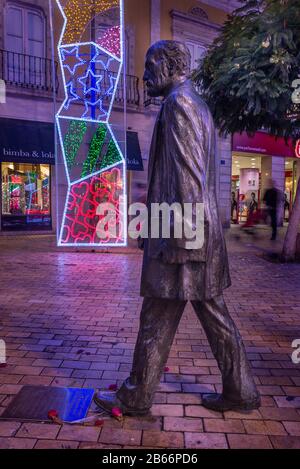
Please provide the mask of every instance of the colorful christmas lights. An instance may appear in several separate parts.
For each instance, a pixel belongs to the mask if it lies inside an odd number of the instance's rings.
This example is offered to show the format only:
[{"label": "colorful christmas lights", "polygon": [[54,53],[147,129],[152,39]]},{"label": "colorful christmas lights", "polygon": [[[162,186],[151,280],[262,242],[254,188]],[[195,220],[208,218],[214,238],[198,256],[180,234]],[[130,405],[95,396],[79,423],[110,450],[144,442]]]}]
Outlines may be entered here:
[{"label": "colorful christmas lights", "polygon": [[104,51],[97,45],[91,43],[86,44],[79,44],[75,46],[65,46],[60,48],[60,54],[62,67],[64,74],[66,94],[66,98],[60,110],[59,115],[73,116],[87,120],[92,120],[104,122],[108,121],[110,112],[119,78],[122,64],[117,60]]},{"label": "colorful christmas lights", "polygon": [[[76,184],[72,185],[67,202],[65,220],[63,226],[61,244],[66,245],[111,245],[111,243],[121,245],[123,242],[124,221],[122,217],[122,211],[119,202],[119,198],[122,194],[123,190],[122,180],[124,176],[121,168],[113,168],[112,170],[103,172],[97,176],[93,176]],[[99,204],[104,202],[108,203],[115,207],[116,217],[115,221],[117,230],[117,237],[113,240],[106,235],[105,224],[100,224],[104,217],[97,215],[97,209]],[[98,235],[100,229],[102,231],[101,242]]]},{"label": "colorful christmas lights", "polygon": [[115,164],[119,161],[120,161],[120,156],[119,151],[113,139],[109,141],[109,143],[107,152],[101,162],[100,169],[102,169],[106,167],[109,167]]},{"label": "colorful christmas lights", "polygon": [[111,9],[116,8],[120,9],[120,0],[71,0],[63,2],[67,5],[63,9],[67,21],[67,25],[63,37],[63,42],[66,44],[70,43],[81,42],[88,26],[94,17]]},{"label": "colorful christmas lights", "polygon": [[95,167],[100,154],[103,147],[104,141],[107,134],[107,129],[104,124],[101,123],[91,141],[87,158],[83,165],[82,175],[81,173],[82,178],[86,177],[88,174],[92,174],[95,170]]},{"label": "colorful christmas lights", "polygon": [[[58,245],[126,245],[126,210],[120,206],[119,196],[125,204],[126,186],[125,159],[113,132],[110,120],[112,108],[123,64],[123,38],[124,34],[123,17],[123,0],[55,0],[64,19],[64,24],[58,47],[66,97],[57,114],[56,120],[61,149],[68,182],[68,189],[59,238]],[[101,226],[102,218],[97,213],[100,203],[113,202],[118,215],[116,221],[118,235],[113,238],[109,235],[100,237],[101,230],[105,230],[105,224]],[[97,17],[97,23],[101,22],[99,16],[113,9],[118,23],[110,26],[97,39],[97,43],[92,41],[88,42],[91,21]]]},{"label": "colorful christmas lights", "polygon": [[120,57],[121,53],[121,34],[120,27],[118,26],[114,26],[104,33],[103,37],[99,37],[97,41],[97,44],[117,57]]},{"label": "colorful christmas lights", "polygon": [[63,145],[65,153],[66,160],[69,170],[73,166],[75,162],[76,156],[81,145],[85,134],[87,129],[87,124],[84,122],[71,120],[68,131],[65,137]]}]

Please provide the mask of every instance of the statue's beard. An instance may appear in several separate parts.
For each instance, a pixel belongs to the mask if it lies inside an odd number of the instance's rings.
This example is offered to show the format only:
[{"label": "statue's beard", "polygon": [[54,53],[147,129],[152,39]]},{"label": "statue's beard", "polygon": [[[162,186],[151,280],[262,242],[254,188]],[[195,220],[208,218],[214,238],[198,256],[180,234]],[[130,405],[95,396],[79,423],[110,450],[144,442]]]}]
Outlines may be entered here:
[{"label": "statue's beard", "polygon": [[151,80],[147,81],[146,85],[149,97],[156,97],[163,96],[164,94],[164,90],[166,89],[167,85],[167,81],[164,77],[160,77],[153,80]]}]

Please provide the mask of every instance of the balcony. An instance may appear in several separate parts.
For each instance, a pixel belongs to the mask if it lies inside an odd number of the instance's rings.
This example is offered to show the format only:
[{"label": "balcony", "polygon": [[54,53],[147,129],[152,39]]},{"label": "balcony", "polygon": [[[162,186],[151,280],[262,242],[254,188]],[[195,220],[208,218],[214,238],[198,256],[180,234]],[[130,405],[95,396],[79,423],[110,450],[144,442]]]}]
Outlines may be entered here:
[{"label": "balcony", "polygon": [[144,107],[148,107],[153,105],[154,106],[160,106],[161,104],[161,99],[159,98],[154,98],[149,96],[147,90],[146,86],[144,86]]},{"label": "balcony", "polygon": [[[0,79],[4,80],[6,84],[29,90],[38,90],[48,92],[53,92],[52,67],[52,60],[9,51],[0,49]],[[134,106],[140,106],[139,78],[132,75],[126,75],[126,92],[123,86],[123,75],[122,75],[116,92],[115,99],[115,104],[123,104],[126,93],[126,104]],[[58,62],[55,62],[55,90],[57,95],[59,87]],[[98,70],[104,74],[104,80],[108,86],[110,78],[104,70]],[[113,75],[117,76],[117,72]]]},{"label": "balcony", "polygon": [[[52,60],[44,58],[9,51],[0,49],[0,79],[4,80],[7,85],[11,85],[31,90],[39,90],[49,92],[53,92],[52,65]],[[58,63],[55,61],[55,91],[58,92]]]},{"label": "balcony", "polygon": [[[125,90],[124,89],[124,83],[123,79],[124,75],[122,73],[117,88],[115,96],[115,104],[124,104],[124,94],[126,94],[126,101],[127,105],[139,106],[140,104],[139,78],[135,76],[131,75],[126,75]],[[109,89],[111,81],[111,76],[117,77],[117,73],[112,72],[108,72],[101,69],[95,70],[104,76],[104,80],[105,89]],[[109,99],[109,95],[108,97],[103,99]]]},{"label": "balcony", "polygon": [[[53,92],[52,67],[52,60],[9,51],[0,49],[0,79],[4,80],[6,84],[30,90],[38,90],[48,92]],[[128,105],[140,106],[139,78],[132,75],[126,75],[126,101]],[[115,104],[123,104],[125,92],[123,85],[123,75],[122,75],[116,92],[115,99]],[[59,69],[58,62],[55,62],[55,90],[57,95],[59,88]],[[105,85],[109,88],[110,84],[110,78],[105,70],[96,70],[103,73]],[[117,78],[117,73],[109,73],[112,74]]]},{"label": "balcony", "polygon": [[[149,96],[147,90],[147,89],[144,85],[144,107],[146,108],[150,106],[160,106],[162,101],[162,99],[160,98],[154,98]],[[202,87],[199,85],[195,85],[196,90],[201,96],[202,94]]]}]

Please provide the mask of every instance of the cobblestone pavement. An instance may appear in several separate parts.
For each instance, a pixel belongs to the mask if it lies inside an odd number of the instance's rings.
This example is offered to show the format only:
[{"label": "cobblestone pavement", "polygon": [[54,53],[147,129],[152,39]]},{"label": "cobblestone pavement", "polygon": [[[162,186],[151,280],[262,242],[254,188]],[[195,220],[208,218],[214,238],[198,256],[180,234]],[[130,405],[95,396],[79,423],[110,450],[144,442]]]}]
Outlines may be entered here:
[{"label": "cobblestone pavement", "polygon": [[[230,311],[243,336],[262,398],[261,410],[248,413],[227,412],[222,414],[206,410],[201,406],[201,393],[220,390],[220,375],[204,334],[189,305],[186,309],[167,364],[169,371],[164,374],[149,418],[126,418],[123,424],[107,418],[103,427],[76,425],[64,425],[0,421],[0,448],[118,448],[124,447],[169,448],[300,448],[300,366],[292,363],[292,341],[300,337],[300,264],[284,265],[265,261],[260,254],[271,246],[264,233],[262,238],[256,241],[246,237],[239,241],[231,234],[229,241],[229,248],[233,285],[225,294]],[[133,349],[136,338],[141,300],[138,296],[141,254],[134,250],[112,254],[65,252],[54,249],[54,238],[32,236],[28,239],[0,237],[0,321],[0,338],[6,340],[8,356],[7,366],[0,368],[0,413],[25,384],[52,386],[105,387],[115,383],[120,384],[130,371]],[[280,242],[274,247],[279,250]]]}]

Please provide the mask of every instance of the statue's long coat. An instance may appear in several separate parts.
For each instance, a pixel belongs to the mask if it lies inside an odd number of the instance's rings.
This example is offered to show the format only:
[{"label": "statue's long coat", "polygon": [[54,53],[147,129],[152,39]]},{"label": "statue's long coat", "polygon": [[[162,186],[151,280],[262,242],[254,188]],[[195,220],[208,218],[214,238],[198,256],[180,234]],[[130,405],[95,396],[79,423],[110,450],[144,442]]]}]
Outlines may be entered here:
[{"label": "statue's long coat", "polygon": [[[141,290],[141,296],[186,300],[204,300],[219,296],[230,284],[230,279],[226,247],[218,211],[216,195],[216,167],[215,130],[212,117],[207,106],[197,93],[189,79],[178,86],[164,101],[156,122],[150,152],[148,174],[148,188],[147,205],[150,214],[151,203],[186,203],[203,203],[205,212],[205,242],[201,249],[194,250],[186,249],[186,239],[152,239],[150,235],[145,242]],[[163,252],[169,255],[163,259]]]}]

